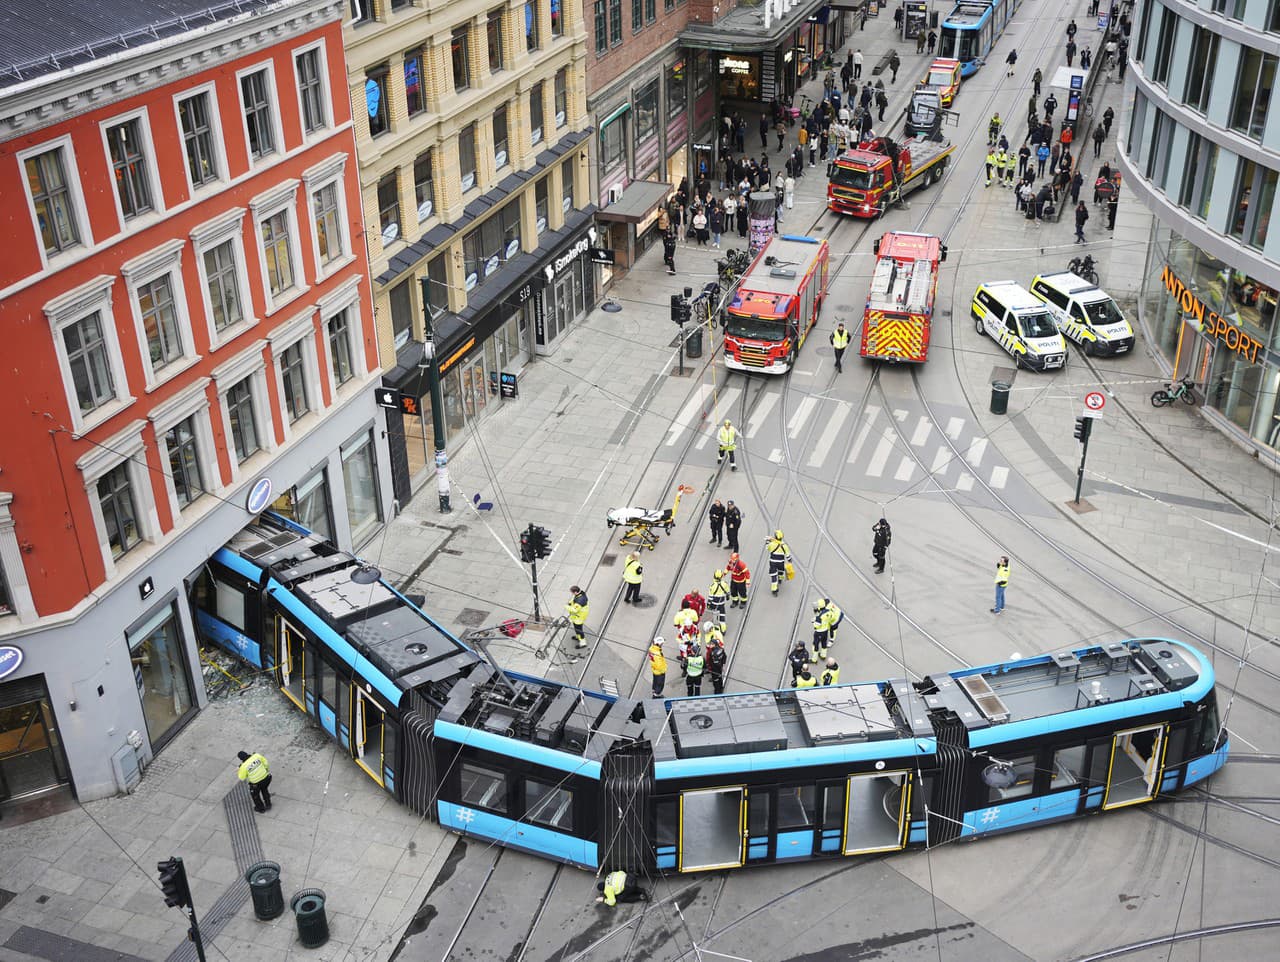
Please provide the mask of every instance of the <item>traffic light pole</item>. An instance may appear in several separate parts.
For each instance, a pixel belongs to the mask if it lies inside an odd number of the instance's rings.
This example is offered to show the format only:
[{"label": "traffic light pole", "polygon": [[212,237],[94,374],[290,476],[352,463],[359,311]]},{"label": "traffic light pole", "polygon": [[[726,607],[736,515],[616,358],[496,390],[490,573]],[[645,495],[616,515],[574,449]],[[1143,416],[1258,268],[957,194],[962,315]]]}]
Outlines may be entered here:
[{"label": "traffic light pole", "polygon": [[536,561],[530,561],[533,596],[533,618],[536,623],[541,621],[540,611],[539,590],[537,566]]},{"label": "traffic light pole", "polygon": [[199,962],[206,962],[206,958],[194,906],[188,906],[186,910],[191,924],[189,935],[195,945]]},{"label": "traffic light pole", "polygon": [[448,461],[445,442],[445,425],[439,360],[436,354],[431,317],[429,279],[425,278],[421,281],[421,292],[423,304],[424,334],[424,363],[426,367],[430,393],[434,436],[434,461],[436,470],[439,510],[443,515],[451,512],[451,489],[447,466]]},{"label": "traffic light pole", "polygon": [[1080,502],[1088,445],[1094,418],[1079,418],[1078,422],[1077,435],[1080,439],[1082,444],[1082,454],[1078,468],[1074,502],[1078,506]]}]

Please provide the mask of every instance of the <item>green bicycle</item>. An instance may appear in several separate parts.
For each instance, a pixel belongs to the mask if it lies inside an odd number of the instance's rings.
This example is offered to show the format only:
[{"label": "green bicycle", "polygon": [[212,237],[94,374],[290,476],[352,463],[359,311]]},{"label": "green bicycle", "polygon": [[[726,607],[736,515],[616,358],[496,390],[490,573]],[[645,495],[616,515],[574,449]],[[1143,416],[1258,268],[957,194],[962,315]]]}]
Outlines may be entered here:
[{"label": "green bicycle", "polygon": [[1193,406],[1198,402],[1193,391],[1194,385],[1187,377],[1183,377],[1175,386],[1172,382],[1163,388],[1156,391],[1151,395],[1151,402],[1154,407],[1162,407],[1180,398],[1187,404]]}]

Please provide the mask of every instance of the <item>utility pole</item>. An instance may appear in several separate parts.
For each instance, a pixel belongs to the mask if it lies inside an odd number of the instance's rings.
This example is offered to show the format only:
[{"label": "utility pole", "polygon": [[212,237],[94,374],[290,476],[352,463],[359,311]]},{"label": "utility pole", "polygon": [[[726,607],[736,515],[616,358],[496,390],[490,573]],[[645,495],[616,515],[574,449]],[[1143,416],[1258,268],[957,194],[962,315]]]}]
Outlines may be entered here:
[{"label": "utility pole", "polygon": [[533,595],[533,619],[536,623],[541,620],[540,613],[540,600],[536,560],[549,557],[552,551],[551,544],[551,533],[547,528],[530,523],[525,530],[520,533],[520,556],[522,561],[530,564]]},{"label": "utility pole", "polygon": [[448,460],[446,451],[444,414],[439,362],[435,348],[431,316],[429,278],[422,278],[421,291],[424,319],[424,358],[430,391],[434,439],[434,450],[439,508],[443,515],[451,512],[450,484],[447,466]]}]

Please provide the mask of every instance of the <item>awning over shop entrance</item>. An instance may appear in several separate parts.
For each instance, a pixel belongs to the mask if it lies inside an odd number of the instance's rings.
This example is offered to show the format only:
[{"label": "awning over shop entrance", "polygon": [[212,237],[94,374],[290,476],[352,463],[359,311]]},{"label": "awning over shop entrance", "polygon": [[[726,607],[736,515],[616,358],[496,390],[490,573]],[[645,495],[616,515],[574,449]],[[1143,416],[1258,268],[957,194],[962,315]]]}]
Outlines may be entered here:
[{"label": "awning over shop entrance", "polygon": [[645,219],[667,198],[673,189],[671,183],[658,183],[647,181],[635,181],[626,186],[619,200],[596,212],[596,220],[636,223]]}]

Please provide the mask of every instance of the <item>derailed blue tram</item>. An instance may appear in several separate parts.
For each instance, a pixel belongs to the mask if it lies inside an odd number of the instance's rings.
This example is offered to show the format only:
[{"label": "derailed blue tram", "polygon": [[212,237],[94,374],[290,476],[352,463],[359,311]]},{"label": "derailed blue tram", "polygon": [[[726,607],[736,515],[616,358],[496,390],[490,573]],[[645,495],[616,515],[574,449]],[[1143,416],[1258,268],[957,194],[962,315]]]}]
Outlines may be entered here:
[{"label": "derailed blue tram", "polygon": [[614,697],[496,669],[354,559],[285,519],[267,514],[212,557],[192,591],[201,636],[270,674],[283,693],[350,753],[354,762],[403,804],[455,831],[579,866],[692,872],[799,859],[885,852],[995,833],[1149,802],[1203,780],[1224,765],[1230,745],[1217,713],[1212,664],[1193,647],[1169,639],[1138,639],[929,676],[805,689],[658,700]]}]

